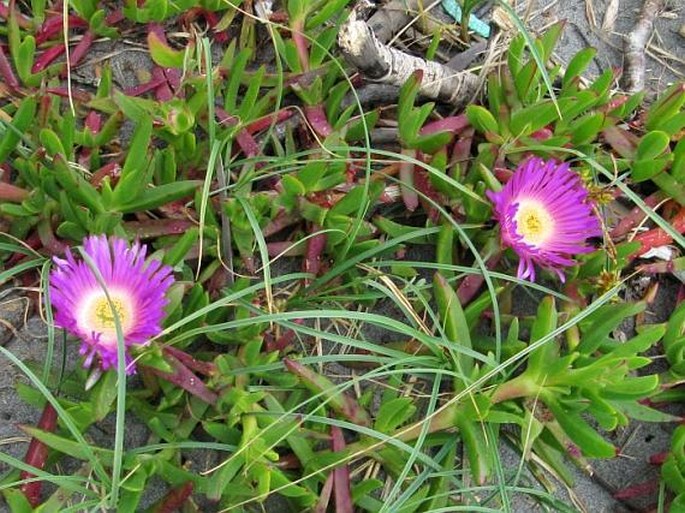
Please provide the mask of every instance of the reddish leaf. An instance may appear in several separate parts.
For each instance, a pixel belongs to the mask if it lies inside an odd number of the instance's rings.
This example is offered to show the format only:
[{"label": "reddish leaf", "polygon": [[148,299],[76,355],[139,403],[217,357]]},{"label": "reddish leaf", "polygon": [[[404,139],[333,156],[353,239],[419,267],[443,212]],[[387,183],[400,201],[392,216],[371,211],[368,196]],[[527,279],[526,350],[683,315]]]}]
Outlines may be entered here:
[{"label": "reddish leaf", "polygon": [[304,107],[305,117],[319,137],[326,138],[334,131],[327,118],[323,105],[317,104],[319,105],[309,105]]},{"label": "reddish leaf", "polygon": [[70,57],[69,61],[72,68],[76,67],[81,61],[85,56],[92,45],[95,35],[92,31],[88,30],[84,34],[82,38],[76,46],[73,51],[70,52]]},{"label": "reddish leaf", "polygon": [[189,368],[199,373],[207,376],[211,376],[215,374],[217,369],[214,363],[197,360],[186,352],[172,346],[165,346],[164,352],[179,360],[183,364]]},{"label": "reddish leaf", "polygon": [[1,45],[0,46],[0,76],[9,89],[14,90],[18,89],[20,85],[18,80],[15,75],[11,65]]},{"label": "reddish leaf", "polygon": [[[42,442],[35,438],[32,438],[24,460],[24,462],[33,467],[42,470],[45,466],[48,454],[48,447]],[[57,412],[50,403],[46,403],[41,416],[37,425],[38,429],[49,432],[54,432],[57,426]],[[40,498],[42,485],[42,481],[34,481],[22,485],[21,490],[27,498],[30,504],[35,508],[40,502]],[[22,471],[20,474],[20,480],[29,479],[36,476],[28,471]]]},{"label": "reddish leaf", "polygon": [[65,47],[63,43],[59,43],[54,46],[44,51],[35,61],[30,72],[34,73],[38,73],[43,70],[53,62],[54,60],[65,52]]},{"label": "reddish leaf", "polygon": [[202,380],[196,376],[193,372],[176,358],[169,353],[165,353],[165,360],[173,367],[174,372],[168,373],[153,367],[147,367],[151,372],[175,385],[176,385],[211,405],[216,403],[218,396],[207,388]]},{"label": "reddish leaf", "polygon": [[468,119],[465,114],[455,116],[451,116],[425,124],[419,131],[420,135],[426,135],[434,133],[446,131],[456,133],[461,132],[470,126]]},{"label": "reddish leaf", "polygon": [[29,192],[19,187],[4,182],[0,182],[0,201],[16,203],[20,203],[24,200],[29,196]]},{"label": "reddish leaf", "polygon": [[179,511],[184,504],[193,492],[193,485],[192,481],[188,481],[179,487],[171,489],[162,499],[151,508],[152,513],[173,513]]},{"label": "reddish leaf", "polygon": [[320,229],[320,227],[314,224],[309,231],[313,234],[307,241],[305,256],[303,263],[303,270],[307,273],[311,273],[314,277],[319,274],[321,267],[321,259],[326,246],[327,238],[326,234],[321,233],[317,233]]},{"label": "reddish leaf", "polygon": [[327,406],[357,425],[370,426],[371,422],[367,413],[358,403],[355,399],[346,394],[339,391],[332,382],[325,377],[320,375],[296,361],[286,358],[283,361],[285,366],[288,371],[298,376],[304,385],[311,390],[321,395],[323,401],[325,401]]},{"label": "reddish leaf", "polygon": [[[354,509],[351,494],[349,465],[345,464],[337,467],[333,470],[336,509],[336,513],[353,513]],[[340,452],[344,451],[346,446],[342,430],[336,426],[332,426],[331,429],[332,444],[331,442],[333,452]]]},{"label": "reddish leaf", "polygon": [[[614,239],[625,235],[644,219],[646,215],[642,208],[638,207],[634,207],[627,215],[623,216],[618,224],[611,230],[610,235]],[[653,208],[662,201],[664,197],[661,192],[655,192],[647,197],[643,200],[648,207]]]},{"label": "reddish leaf", "polygon": [[[634,240],[641,243],[641,248],[631,256],[636,257],[641,255],[653,248],[669,244],[673,242],[672,237],[661,228],[655,228],[637,235]],[[679,210],[679,212],[670,221],[672,228],[679,233],[685,233],[685,206]]]}]

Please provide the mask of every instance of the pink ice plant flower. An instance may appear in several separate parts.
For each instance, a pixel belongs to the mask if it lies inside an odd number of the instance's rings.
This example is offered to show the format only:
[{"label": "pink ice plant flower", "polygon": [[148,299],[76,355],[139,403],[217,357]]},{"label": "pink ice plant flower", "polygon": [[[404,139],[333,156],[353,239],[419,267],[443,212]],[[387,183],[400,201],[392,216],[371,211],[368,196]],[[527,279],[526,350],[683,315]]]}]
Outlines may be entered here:
[{"label": "pink ice plant flower", "polygon": [[520,279],[535,280],[535,264],[555,272],[563,283],[566,279],[562,268],[574,265],[573,256],[594,251],[593,247],[587,244],[587,239],[601,234],[600,224],[588,196],[588,191],[578,175],[569,168],[569,164],[531,156],[521,164],[500,192],[487,191],[487,195],[494,204],[494,216],[500,225],[502,245],[513,248],[520,258],[517,275]]},{"label": "pink ice plant flower", "polygon": [[145,345],[155,336],[161,332],[161,324],[165,314],[164,308],[168,302],[166,292],[174,281],[171,268],[156,260],[145,261],[147,247],[136,242],[131,246],[123,239],[100,235],[87,237],[83,242],[84,253],[90,258],[102,278],[105,288],[99,283],[93,270],[87,262],[76,259],[68,248],[64,259],[55,257],[49,281],[51,302],[53,307],[55,324],[79,338],[82,342],[80,352],[85,358],[84,367],[89,368],[97,355],[101,369],[116,368],[118,363],[117,350],[117,335],[113,309],[118,317],[126,350],[126,367],[128,375],[136,371],[128,350],[131,345]]}]

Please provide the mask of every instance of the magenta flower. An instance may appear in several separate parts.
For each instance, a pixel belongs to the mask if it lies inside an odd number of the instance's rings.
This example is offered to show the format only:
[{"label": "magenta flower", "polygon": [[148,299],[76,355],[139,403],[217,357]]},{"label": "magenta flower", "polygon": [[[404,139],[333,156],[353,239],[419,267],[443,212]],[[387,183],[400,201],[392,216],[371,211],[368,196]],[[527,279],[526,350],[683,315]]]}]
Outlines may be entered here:
[{"label": "magenta flower", "polygon": [[587,239],[601,234],[600,224],[588,198],[588,192],[578,175],[569,169],[569,165],[552,160],[546,161],[536,157],[531,157],[522,163],[509,181],[500,192],[486,192],[494,205],[494,217],[499,221],[503,245],[511,247],[520,257],[517,275],[520,279],[535,280],[535,264],[556,272],[563,283],[565,277],[562,268],[574,265],[574,255],[590,252],[594,249],[586,243]]},{"label": "magenta flower", "polygon": [[[99,356],[100,367],[104,370],[117,366],[117,337],[112,305],[118,315],[126,348],[132,345],[146,345],[152,337],[161,332],[161,323],[165,315],[164,308],[168,301],[164,296],[174,280],[171,268],[156,260],[145,263],[146,246],[136,243],[131,247],[122,239],[101,235],[87,237],[83,243],[84,250],[99,271],[111,300],[111,305],[90,266],[84,261],[77,261],[68,248],[65,259],[54,257],[55,266],[50,274],[50,294],[53,307],[55,324],[80,338],[82,342],[80,353],[86,356],[84,367],[90,367],[95,356]],[[135,369],[127,350],[126,355],[127,373],[132,374]]]}]

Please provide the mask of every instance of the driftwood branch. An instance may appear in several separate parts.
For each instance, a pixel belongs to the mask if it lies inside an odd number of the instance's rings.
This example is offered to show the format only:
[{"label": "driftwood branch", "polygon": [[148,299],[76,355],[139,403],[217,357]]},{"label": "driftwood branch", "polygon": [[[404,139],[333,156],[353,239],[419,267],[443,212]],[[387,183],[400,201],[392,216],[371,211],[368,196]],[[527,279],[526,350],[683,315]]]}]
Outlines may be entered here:
[{"label": "driftwood branch", "polygon": [[381,43],[386,43],[403,27],[411,20],[414,14],[420,10],[421,2],[418,0],[392,0],[376,11],[369,19],[367,23]]},{"label": "driftwood branch", "polygon": [[459,107],[470,101],[476,94],[480,84],[480,78],[471,72],[457,72],[442,64],[406,54],[401,51],[383,44],[378,40],[373,31],[365,21],[359,20],[353,10],[348,20],[341,28],[338,39],[338,43],[347,61],[356,68],[369,79],[376,82],[400,86],[418,69],[424,70],[420,93],[424,96]]},{"label": "driftwood branch", "polygon": [[645,0],[638,19],[631,32],[624,38],[624,65],[623,84],[626,91],[630,93],[635,93],[644,90],[645,86],[645,76],[646,58],[645,51],[648,41],[651,36],[653,30],[654,22],[659,13],[664,9],[665,0]]}]

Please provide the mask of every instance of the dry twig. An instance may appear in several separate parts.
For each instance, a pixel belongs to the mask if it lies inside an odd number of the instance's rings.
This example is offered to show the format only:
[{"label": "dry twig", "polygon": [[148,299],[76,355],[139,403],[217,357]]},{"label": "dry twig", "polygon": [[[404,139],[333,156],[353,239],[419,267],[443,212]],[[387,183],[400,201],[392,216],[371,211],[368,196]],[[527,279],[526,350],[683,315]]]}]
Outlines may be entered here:
[{"label": "dry twig", "polygon": [[423,79],[420,92],[426,97],[439,100],[457,107],[461,106],[473,98],[478,90],[480,79],[471,72],[455,72],[446,66],[436,62],[409,55],[381,43],[366,22],[358,19],[354,11],[348,20],[341,28],[338,39],[338,43],[348,62],[356,67],[369,79],[376,82],[400,86],[418,69],[423,70]]},{"label": "dry twig", "polygon": [[627,92],[632,93],[642,91],[645,87],[645,75],[646,55],[645,50],[649,39],[652,33],[654,22],[660,11],[664,8],[665,0],[645,0],[638,19],[631,32],[625,37],[624,44],[624,71],[623,80],[624,88]]}]

